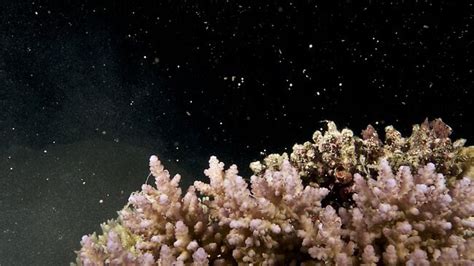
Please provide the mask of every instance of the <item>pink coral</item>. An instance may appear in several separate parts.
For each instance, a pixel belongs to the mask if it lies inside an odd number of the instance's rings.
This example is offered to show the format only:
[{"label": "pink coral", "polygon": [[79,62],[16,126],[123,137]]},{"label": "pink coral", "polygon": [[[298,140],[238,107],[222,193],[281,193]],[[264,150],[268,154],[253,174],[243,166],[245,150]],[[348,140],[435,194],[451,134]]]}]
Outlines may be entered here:
[{"label": "pink coral", "polygon": [[379,167],[379,174],[376,179],[365,179],[360,174],[355,174],[354,199],[357,205],[349,210],[341,208],[339,213],[344,215],[345,224],[350,233],[351,240],[358,244],[361,249],[370,245],[377,242],[380,250],[370,256],[384,259],[385,264],[393,264],[397,261],[419,261],[422,265],[425,260],[435,261],[443,263],[457,261],[462,264],[474,259],[472,247],[472,234],[474,227],[470,226],[474,212],[473,206],[474,200],[474,186],[469,178],[464,178],[457,181],[454,187],[450,190],[446,185],[446,180],[443,175],[435,172],[435,165],[429,164],[419,170],[415,176],[411,174],[409,168],[402,166],[397,173],[393,174],[386,160],[382,160]]},{"label": "pink coral", "polygon": [[296,169],[284,158],[275,170],[268,169],[260,175],[251,176],[251,190],[248,184],[239,174],[235,165],[224,171],[224,165],[212,156],[210,160],[210,167],[204,172],[210,179],[210,184],[196,182],[182,198],[178,174],[172,179],[153,155],[150,160],[150,169],[155,177],[157,188],[144,184],[141,191],[130,196],[129,205],[121,211],[118,221],[121,225],[111,221],[105,228],[101,239],[93,236],[84,236],[78,260],[82,265],[98,265],[102,262],[113,264],[140,264],[147,265],[177,263],[191,263],[195,265],[206,265],[210,262],[223,263],[229,262],[274,264],[311,260],[348,264],[353,263],[375,264],[379,261],[393,265],[401,262],[420,264],[431,261],[443,262],[454,261],[465,263],[474,260],[472,232],[474,208],[474,187],[470,179],[466,178],[457,181],[452,189],[447,188],[444,176],[435,172],[435,166],[429,163],[413,176],[408,167],[402,167],[394,175],[385,159],[379,165],[379,173],[376,179],[367,179],[358,174],[354,176],[355,206],[349,209],[340,208],[338,214],[332,206],[321,207],[321,200],[328,193],[327,189],[303,184]]},{"label": "pink coral", "polygon": [[[260,265],[322,263],[342,265],[360,264],[371,265],[383,263],[389,265],[427,265],[431,263],[474,264],[474,181],[470,178],[452,178],[436,171],[441,168],[430,162],[415,168],[401,165],[395,172],[389,158],[381,157],[371,171],[357,171],[351,178],[354,182],[343,184],[353,192],[353,200],[344,204],[323,203],[324,198],[329,195],[331,187],[323,187],[316,183],[306,181],[301,169],[315,169],[313,165],[307,168],[302,164],[311,164],[311,155],[292,164],[286,154],[273,154],[266,158],[264,164],[255,161],[251,166],[255,173],[248,182],[238,174],[237,166],[231,165],[228,169],[214,156],[209,159],[209,168],[203,172],[209,179],[209,183],[196,181],[184,194],[179,186],[180,176],[176,175],[172,178],[156,156],[150,157],[150,172],[155,178],[155,186],[143,184],[141,191],[132,193],[126,206],[119,213],[119,218],[102,225],[103,234],[83,236],[77,259],[78,265],[201,265],[256,264]],[[328,163],[335,160],[351,169],[350,162],[334,156],[342,152],[332,151],[334,147],[321,144],[321,150],[336,152],[322,158]],[[441,123],[434,123],[431,135],[445,138],[450,131]],[[364,134],[367,139],[373,139],[375,144],[379,145],[374,130],[369,128]],[[351,143],[351,135],[347,130],[341,133],[341,143]],[[343,154],[352,158],[351,149],[345,149]],[[315,134],[315,138],[331,137]]]}]

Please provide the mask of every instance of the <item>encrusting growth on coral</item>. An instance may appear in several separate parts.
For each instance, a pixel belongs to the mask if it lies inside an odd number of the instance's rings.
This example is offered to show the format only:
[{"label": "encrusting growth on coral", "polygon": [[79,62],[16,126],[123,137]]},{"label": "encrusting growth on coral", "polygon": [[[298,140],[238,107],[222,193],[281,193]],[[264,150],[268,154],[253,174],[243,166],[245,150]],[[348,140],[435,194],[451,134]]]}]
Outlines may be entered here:
[{"label": "encrusting growth on coral", "polygon": [[429,163],[434,163],[437,172],[449,177],[449,182],[466,174],[468,165],[473,165],[474,151],[473,147],[464,148],[465,140],[461,139],[453,142],[449,137],[453,130],[440,119],[436,119],[430,122],[426,120],[420,125],[414,125],[411,136],[407,138],[402,137],[401,133],[390,126],[385,127],[385,143],[381,140],[373,127],[369,125],[362,133],[360,138],[354,135],[348,128],[338,132],[336,125],[332,122],[328,122],[328,130],[323,133],[317,130],[313,136],[313,141],[294,145],[290,158],[291,162],[299,171],[300,176],[304,179],[325,186],[330,186],[336,200],[334,203],[348,203],[350,188],[353,174],[358,173],[371,177],[376,176],[379,160],[385,158],[392,169],[397,169],[401,166],[408,166],[411,170],[415,170]]},{"label": "encrusting growth on coral", "polygon": [[238,174],[237,166],[233,165],[228,168],[214,156],[209,159],[209,168],[203,172],[209,179],[208,183],[197,181],[183,194],[179,185],[180,175],[171,176],[155,155],[150,157],[150,172],[155,178],[155,186],[144,184],[139,192],[132,193],[127,204],[119,213],[118,218],[102,225],[102,235],[87,235],[82,238],[77,260],[78,265],[312,265],[323,263],[339,265],[397,265],[401,264],[414,265],[444,264],[469,265],[474,264],[474,147],[464,147],[465,140],[450,141],[451,128],[438,119],[414,126],[411,137],[405,138],[391,126],[386,128],[385,141],[381,140],[373,127],[368,126],[359,139],[347,128],[339,132],[333,122],[328,122],[328,131],[313,134],[313,141],[294,146],[291,155],[271,154],[261,162],[253,162],[250,166],[254,173],[248,182]]}]

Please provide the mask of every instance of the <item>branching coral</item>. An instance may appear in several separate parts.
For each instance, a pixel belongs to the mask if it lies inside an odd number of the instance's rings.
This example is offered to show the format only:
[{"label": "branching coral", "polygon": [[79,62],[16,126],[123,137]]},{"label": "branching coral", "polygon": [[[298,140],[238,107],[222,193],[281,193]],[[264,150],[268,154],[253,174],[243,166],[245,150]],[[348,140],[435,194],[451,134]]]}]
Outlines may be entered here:
[{"label": "branching coral", "polygon": [[[171,176],[155,155],[150,158],[150,172],[155,178],[155,186],[144,184],[141,191],[133,193],[118,218],[102,225],[103,234],[83,236],[77,259],[79,265],[221,265],[238,264],[269,265],[292,264],[311,265],[321,263],[341,265],[378,264],[396,265],[402,263],[421,265],[433,262],[439,263],[474,264],[474,181],[468,177],[460,177],[461,173],[472,173],[472,155],[470,148],[462,148],[463,141],[452,143],[448,136],[451,130],[440,120],[414,127],[413,135],[406,139],[391,127],[386,128],[387,134],[384,145],[370,125],[364,132],[362,138],[354,137],[350,130],[338,131],[333,123],[329,123],[327,132],[314,134],[313,142],[295,146],[291,156],[272,154],[262,161],[250,164],[254,174],[248,182],[239,175],[235,164],[226,169],[223,163],[212,156],[204,173],[209,179],[209,183],[196,181],[183,196],[179,185],[180,175]],[[340,196],[328,200],[332,193]]]},{"label": "branching coral", "polygon": [[[357,244],[360,250],[364,250],[363,257],[364,263],[374,263],[380,260],[389,265],[394,265],[411,260],[420,264],[435,261],[441,263],[463,263],[474,262],[474,239],[472,235],[474,231],[474,225],[472,218],[474,211],[474,185],[469,178],[458,179],[452,188],[448,188],[445,177],[441,174],[435,172],[435,165],[430,163],[418,170],[417,174],[412,175],[408,167],[402,165],[396,174],[392,173],[390,166],[386,160],[382,160],[379,166],[379,172],[376,179],[367,179],[358,174],[355,175],[355,208],[348,209],[341,208],[339,212],[349,233],[351,240]],[[364,259],[366,249],[370,250],[370,259]],[[424,254],[422,259],[417,259],[417,254]]]},{"label": "branching coral", "polygon": [[[436,171],[445,175],[449,178],[449,182],[461,178],[468,172],[468,168],[474,165],[474,153],[472,147],[464,148],[465,140],[461,139],[453,142],[449,137],[452,132],[451,128],[440,119],[436,119],[430,122],[426,119],[421,125],[414,125],[411,136],[406,138],[391,126],[385,127],[385,141],[381,140],[373,127],[369,125],[362,133],[360,137],[355,136],[351,130],[345,129],[339,131],[333,122],[328,122],[328,129],[324,132],[316,131],[313,136],[313,141],[294,145],[293,150],[290,156],[291,162],[298,170],[301,177],[308,182],[315,182],[322,186],[330,188],[331,194],[326,200],[329,204],[336,205],[350,203],[351,186],[353,181],[352,177],[356,172],[368,177],[374,177],[377,172],[377,167],[380,160],[385,159],[393,169],[397,169],[401,166],[408,166],[411,170],[415,170],[429,163],[434,163]],[[265,159],[262,168],[264,170],[267,166]]]}]

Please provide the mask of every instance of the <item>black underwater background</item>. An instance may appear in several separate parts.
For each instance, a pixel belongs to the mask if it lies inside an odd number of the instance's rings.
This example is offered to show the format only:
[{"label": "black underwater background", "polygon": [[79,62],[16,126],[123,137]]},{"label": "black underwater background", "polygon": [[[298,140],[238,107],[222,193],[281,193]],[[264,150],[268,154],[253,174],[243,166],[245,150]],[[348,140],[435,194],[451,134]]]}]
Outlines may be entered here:
[{"label": "black underwater background", "polygon": [[148,174],[147,164],[150,154],[157,154],[172,173],[181,172],[184,186],[201,177],[210,155],[215,155],[227,164],[236,163],[244,176],[249,174],[248,164],[270,153],[290,151],[293,144],[310,140],[312,132],[325,126],[323,120],[333,120],[341,127],[348,127],[358,133],[370,123],[382,134],[384,126],[393,125],[407,135],[413,124],[439,117],[454,129],[453,138],[468,138],[467,146],[473,144],[473,67],[473,3],[469,1],[327,1],[233,1],[226,0],[192,1],[26,1],[2,0],[0,9],[0,265],[65,265],[74,260],[81,236],[99,230],[100,223],[115,216],[132,191],[138,190]]}]

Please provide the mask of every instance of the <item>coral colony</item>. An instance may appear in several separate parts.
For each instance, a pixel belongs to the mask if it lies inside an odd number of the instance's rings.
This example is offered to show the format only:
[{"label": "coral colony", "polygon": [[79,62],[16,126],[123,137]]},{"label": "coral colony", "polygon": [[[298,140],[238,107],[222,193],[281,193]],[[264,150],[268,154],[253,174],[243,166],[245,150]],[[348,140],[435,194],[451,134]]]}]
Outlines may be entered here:
[{"label": "coral colony", "polygon": [[291,154],[271,154],[261,162],[251,162],[252,175],[249,182],[238,174],[237,166],[233,165],[228,168],[214,156],[209,159],[209,168],[203,172],[209,179],[208,183],[196,181],[184,194],[179,186],[180,174],[172,177],[155,155],[150,157],[150,170],[155,179],[155,185],[142,184],[142,191],[132,193],[127,204],[119,213],[118,218],[102,225],[103,233],[83,236],[77,258],[77,265],[356,265],[414,265],[445,264],[474,265],[474,147],[464,147],[465,140],[451,141],[451,128],[438,119],[413,126],[411,137],[404,137],[391,126],[385,128],[385,141],[381,140],[373,127],[368,126],[358,138],[348,129],[338,130],[333,122],[328,122],[327,132],[314,132],[313,141],[295,145]]}]

